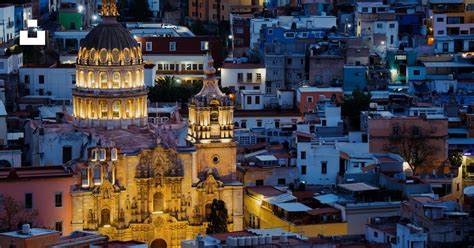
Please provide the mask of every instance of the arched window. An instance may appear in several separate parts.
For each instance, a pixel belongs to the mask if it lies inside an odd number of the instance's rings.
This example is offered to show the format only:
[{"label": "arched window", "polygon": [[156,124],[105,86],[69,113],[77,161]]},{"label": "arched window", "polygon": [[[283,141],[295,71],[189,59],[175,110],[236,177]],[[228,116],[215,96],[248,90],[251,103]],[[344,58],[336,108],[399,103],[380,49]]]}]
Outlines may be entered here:
[{"label": "arched window", "polygon": [[100,104],[101,117],[102,119],[106,119],[108,118],[108,114],[107,103],[105,101],[101,101]]},{"label": "arched window", "polygon": [[138,70],[136,71],[135,86],[139,86],[142,85],[141,82],[141,78],[140,71]]},{"label": "arched window", "polygon": [[132,101],[130,100],[128,100],[125,107],[125,114],[126,118],[131,118],[132,116]]},{"label": "arched window", "polygon": [[164,203],[163,194],[160,192],[156,192],[153,196],[153,212],[159,212],[163,211],[164,208],[163,203]]},{"label": "arched window", "polygon": [[85,75],[84,71],[80,71],[79,78],[79,80],[76,79],[76,83],[77,82],[79,86],[83,86],[87,85],[85,80],[85,76],[83,75]]},{"label": "arched window", "polygon": [[97,161],[98,157],[98,153],[97,149],[93,149],[91,153],[91,161]]},{"label": "arched window", "polygon": [[112,105],[113,117],[114,119],[118,119],[120,118],[120,114],[121,102],[119,101],[114,101]]},{"label": "arched window", "polygon": [[120,88],[120,72],[114,72],[113,75],[113,88]]},{"label": "arched window", "polygon": [[95,166],[97,167],[94,167],[93,175],[93,179],[94,185],[100,185],[101,183],[101,170],[100,166]]},{"label": "arched window", "polygon": [[112,148],[111,151],[111,159],[112,161],[116,161],[118,157],[118,153],[116,148]]},{"label": "arched window", "polygon": [[132,87],[132,72],[127,72],[127,75],[125,79],[125,87],[128,88]]},{"label": "arched window", "polygon": [[88,168],[82,168],[81,171],[81,175],[82,187],[89,187],[89,177],[88,170],[89,172]]},{"label": "arched window", "polygon": [[104,149],[100,149],[99,156],[100,161],[105,161],[106,159],[106,150]]},{"label": "arched window", "polygon": [[107,73],[105,72],[101,72],[100,75],[100,88],[107,88],[108,86],[108,80]]},{"label": "arched window", "polygon": [[87,86],[92,88],[96,88],[95,78],[94,75],[92,71],[89,71],[88,74],[88,82]]}]

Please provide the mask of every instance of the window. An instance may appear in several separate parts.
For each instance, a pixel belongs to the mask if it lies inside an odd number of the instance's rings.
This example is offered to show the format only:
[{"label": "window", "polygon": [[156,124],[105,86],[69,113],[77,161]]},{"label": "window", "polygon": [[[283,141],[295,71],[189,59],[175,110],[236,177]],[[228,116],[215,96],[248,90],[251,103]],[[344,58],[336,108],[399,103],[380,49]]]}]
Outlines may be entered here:
[{"label": "window", "polygon": [[395,127],[393,127],[392,130],[392,134],[395,135],[399,135],[400,128],[397,126]]},{"label": "window", "polygon": [[383,23],[377,23],[377,28],[383,28]]},{"label": "window", "polygon": [[256,123],[257,127],[262,127],[262,120],[258,120],[256,121],[257,125]]},{"label": "window", "polygon": [[287,59],[287,64],[290,65],[292,64],[292,59],[290,58]]},{"label": "window", "polygon": [[256,82],[261,82],[261,73],[256,73]]},{"label": "window", "polygon": [[142,48],[142,42],[137,42],[140,48]]},{"label": "window", "polygon": [[201,41],[201,50],[205,51],[209,50],[209,42],[207,41]]},{"label": "window", "polygon": [[307,101],[308,103],[312,103],[313,101],[313,97],[309,96],[308,98],[307,96]]},{"label": "window", "polygon": [[38,92],[39,90],[39,95],[43,96],[44,94],[44,89],[39,89]]},{"label": "window", "polygon": [[268,34],[272,34],[273,32],[273,30],[272,29],[268,29]]},{"label": "window", "polygon": [[278,180],[278,184],[281,185],[285,185],[286,183],[286,179],[284,178],[279,178]]},{"label": "window", "polygon": [[30,82],[30,75],[25,75],[24,78],[25,84],[29,84]]},{"label": "window", "polygon": [[244,31],[243,28],[239,27],[237,27],[235,31],[235,33],[239,34],[243,34]]},{"label": "window", "polygon": [[302,159],[306,159],[306,151],[301,151],[300,154],[300,158]]},{"label": "window", "polygon": [[394,42],[394,36],[392,35],[390,35],[390,44],[393,44]]},{"label": "window", "polygon": [[33,207],[33,194],[31,193],[25,193],[25,208],[28,209],[32,209]]},{"label": "window", "polygon": [[176,51],[176,42],[169,42],[169,51]]},{"label": "window", "polygon": [[243,82],[243,73],[238,73],[237,76],[237,81],[239,82]]},{"label": "window", "polygon": [[93,176],[94,185],[100,185],[101,183],[101,170],[100,166],[96,166],[94,169]]},{"label": "window", "polygon": [[415,126],[416,127],[412,127],[412,135],[415,136],[419,135],[420,133],[419,128]]},{"label": "window", "polygon": [[253,86],[253,89],[256,90],[260,90],[260,86]]},{"label": "window", "polygon": [[273,70],[273,76],[278,76],[278,70]]},{"label": "window", "polygon": [[255,99],[255,104],[260,104],[260,96],[256,96]]},{"label": "window", "polygon": [[251,96],[247,96],[247,104],[252,104],[252,97]]},{"label": "window", "polygon": [[246,120],[242,120],[240,124],[241,126],[241,128],[246,128],[246,122],[247,124]]},{"label": "window", "polygon": [[152,42],[146,42],[146,51],[152,51]]},{"label": "window", "polygon": [[59,221],[55,222],[55,230],[59,232],[62,232],[63,230],[63,223],[62,221]]},{"label": "window", "polygon": [[439,35],[443,35],[444,33],[444,31],[442,30],[440,30],[436,33]]},{"label": "window", "polygon": [[72,146],[68,145],[67,146],[63,146],[62,154],[63,160],[63,164],[69,162],[72,158]]},{"label": "window", "polygon": [[263,186],[264,185],[264,181],[260,179],[255,181],[256,186]]},{"label": "window", "polygon": [[76,76],[77,75],[73,74],[71,76],[71,81],[74,86],[76,83]]},{"label": "window", "polygon": [[275,126],[275,128],[279,128],[280,126],[280,121],[279,120],[275,120],[274,124]]},{"label": "window", "polygon": [[88,187],[89,185],[89,181],[88,168],[82,168],[81,171],[81,175],[82,187]]},{"label": "window", "polygon": [[393,29],[394,27],[395,29],[395,24],[391,23],[390,25],[389,23],[389,28]]},{"label": "window", "polygon": [[374,232],[374,237],[377,238],[378,236],[378,232]]},{"label": "window", "polygon": [[420,75],[420,70],[414,70],[413,73],[415,75]]},{"label": "window", "polygon": [[289,33],[285,33],[285,38],[294,38],[295,36],[295,34],[291,32]]},{"label": "window", "polygon": [[362,10],[363,13],[367,13],[368,11],[368,7],[363,7]]},{"label": "window", "polygon": [[44,75],[39,75],[38,81],[39,79],[39,84],[44,84],[45,80],[45,79]]},{"label": "window", "polygon": [[57,192],[59,193],[55,193],[54,197],[55,207],[58,208],[63,207],[63,201],[62,192]]},{"label": "window", "polygon": [[247,82],[252,82],[252,73],[247,73]]},{"label": "window", "polygon": [[306,38],[308,34],[307,32],[303,32],[302,35],[303,38]]},{"label": "window", "polygon": [[4,62],[0,62],[0,69],[4,69],[5,65],[5,63]]},{"label": "window", "polygon": [[435,20],[437,20],[437,22],[444,22],[444,18],[443,17],[439,17]]},{"label": "window", "polygon": [[306,175],[306,171],[307,167],[306,165],[302,165],[301,168],[301,173],[302,175]]},{"label": "window", "polygon": [[321,161],[321,174],[325,175],[326,173],[327,175],[327,161],[323,161],[322,163]]}]

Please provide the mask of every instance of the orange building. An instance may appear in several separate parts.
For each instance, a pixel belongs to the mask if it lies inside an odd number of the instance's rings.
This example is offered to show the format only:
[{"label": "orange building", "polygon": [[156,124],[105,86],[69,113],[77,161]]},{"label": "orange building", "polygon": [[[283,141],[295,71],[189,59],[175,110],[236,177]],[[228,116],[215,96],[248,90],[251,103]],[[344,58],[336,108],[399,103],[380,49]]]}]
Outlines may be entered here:
[{"label": "orange building", "polygon": [[[448,145],[447,141],[448,135],[448,119],[442,116],[414,117],[399,116],[395,117],[391,117],[377,117],[373,118],[369,117],[368,122],[369,146],[369,152],[374,153],[382,153],[390,151],[398,153],[411,164],[415,161],[409,161],[408,156],[413,160],[423,157],[423,162],[420,167],[414,173],[432,173],[434,169],[440,169],[448,157]],[[418,142],[416,137],[426,140],[422,142]]]},{"label": "orange building", "polygon": [[296,94],[297,106],[302,114],[306,112],[315,110],[318,103],[323,101],[340,102],[344,95],[342,88],[334,87],[318,88],[320,87],[299,87]]},{"label": "orange building", "polygon": [[72,213],[70,187],[76,183],[76,178],[70,168],[62,166],[47,166],[43,167],[0,168],[0,194],[4,196],[10,196],[22,205],[26,210],[38,211],[38,215],[31,221],[34,227],[39,226],[58,231],[64,234],[68,234],[73,231],[71,228],[71,217]]}]

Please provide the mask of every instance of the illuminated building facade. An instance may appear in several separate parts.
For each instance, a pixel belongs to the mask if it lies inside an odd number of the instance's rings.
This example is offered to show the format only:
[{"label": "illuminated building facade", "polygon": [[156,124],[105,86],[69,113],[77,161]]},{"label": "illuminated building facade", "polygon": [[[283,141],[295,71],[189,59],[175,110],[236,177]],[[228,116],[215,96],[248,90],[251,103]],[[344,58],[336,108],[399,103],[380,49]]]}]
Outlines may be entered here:
[{"label": "illuminated building facade", "polygon": [[138,44],[128,31],[117,22],[116,17],[118,16],[115,4],[109,1],[104,4],[102,11],[103,22],[91,31],[84,40],[78,53],[76,68],[76,87],[73,91],[73,99],[75,124],[80,127],[106,127],[110,129],[120,127],[125,128],[130,125],[143,126],[147,123],[147,92],[144,82],[144,66],[141,49]]},{"label": "illuminated building facade", "polygon": [[[212,58],[205,70],[206,77],[202,91],[193,98],[190,108],[189,129],[183,120],[175,115],[169,122],[155,128],[144,126],[146,118],[146,92],[143,86],[143,68],[140,50],[133,41],[125,46],[106,48],[93,56],[94,60],[90,61],[92,51],[98,50],[94,47],[90,48],[86,44],[98,44],[90,40],[97,31],[93,30],[85,42],[78,58],[79,84],[74,93],[74,110],[75,124],[94,137],[95,142],[89,142],[85,151],[87,159],[76,164],[80,178],[72,191],[72,230],[81,229],[97,231],[113,240],[127,241],[132,240],[147,242],[152,247],[181,247],[181,240],[194,239],[198,233],[206,233],[212,200],[217,199],[224,200],[228,213],[228,231],[234,231],[243,229],[243,185],[236,180],[236,145],[233,139],[233,108],[230,99],[219,90],[215,79]],[[109,24],[107,14],[104,23],[95,28],[101,30],[101,37],[97,42],[104,40],[116,42],[122,38],[115,24]],[[102,101],[108,103],[103,117],[98,117],[89,106],[101,106]],[[129,72],[133,75],[131,79],[113,81],[115,72],[123,79]],[[100,82],[102,72],[113,79]],[[121,104],[117,114],[114,104],[117,100]],[[125,51],[129,52],[130,60],[126,59]],[[103,50],[104,60],[99,59]],[[128,100],[133,104],[127,109]],[[92,87],[94,80],[100,81]],[[107,4],[116,5],[113,0]],[[91,71],[93,80],[88,77]],[[114,55],[120,59],[114,61]]]}]

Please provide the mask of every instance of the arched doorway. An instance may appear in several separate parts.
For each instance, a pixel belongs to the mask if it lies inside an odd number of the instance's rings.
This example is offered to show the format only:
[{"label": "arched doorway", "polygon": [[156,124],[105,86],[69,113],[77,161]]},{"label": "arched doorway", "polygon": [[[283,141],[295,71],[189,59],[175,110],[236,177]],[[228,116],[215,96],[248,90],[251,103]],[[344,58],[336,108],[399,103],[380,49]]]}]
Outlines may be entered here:
[{"label": "arched doorway", "polygon": [[167,248],[167,244],[165,240],[161,239],[156,239],[151,243],[150,248]]},{"label": "arched doorway", "polygon": [[101,212],[101,226],[110,225],[110,210],[108,209],[103,209]]}]

